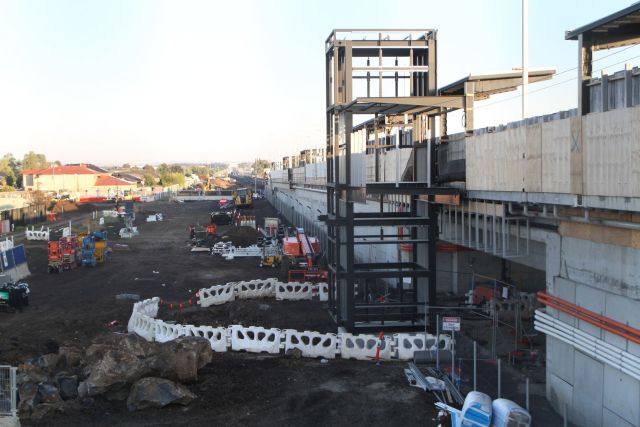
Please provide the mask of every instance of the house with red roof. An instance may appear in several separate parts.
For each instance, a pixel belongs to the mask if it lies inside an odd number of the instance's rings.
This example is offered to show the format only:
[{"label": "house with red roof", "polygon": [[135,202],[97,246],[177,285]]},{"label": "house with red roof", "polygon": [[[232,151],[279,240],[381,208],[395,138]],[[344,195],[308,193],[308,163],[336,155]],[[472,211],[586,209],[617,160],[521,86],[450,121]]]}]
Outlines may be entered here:
[{"label": "house with red roof", "polygon": [[113,176],[107,171],[94,165],[88,164],[70,164],[72,165],[57,166],[41,169],[27,170],[23,171],[23,185],[26,191],[36,191],[77,194],[81,195],[96,195],[107,196],[137,188],[137,183]]}]

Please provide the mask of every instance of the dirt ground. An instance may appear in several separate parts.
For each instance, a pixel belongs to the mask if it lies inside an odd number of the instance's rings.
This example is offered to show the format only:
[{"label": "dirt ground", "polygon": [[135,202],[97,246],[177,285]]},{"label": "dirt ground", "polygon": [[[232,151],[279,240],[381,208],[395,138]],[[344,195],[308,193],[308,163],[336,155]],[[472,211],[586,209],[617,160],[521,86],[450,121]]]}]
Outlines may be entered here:
[{"label": "dirt ground", "polygon": [[[259,268],[257,258],[226,260],[203,253],[189,253],[188,225],[208,223],[212,202],[179,203],[171,202],[139,203],[136,223],[141,234],[128,241],[115,237],[120,225],[114,221],[106,224],[114,251],[108,263],[92,268],[82,268],[59,274],[47,274],[46,242],[25,242],[31,276],[27,280],[31,287],[30,306],[16,314],[0,313],[0,364],[17,364],[26,359],[56,350],[59,345],[86,346],[96,335],[124,329],[131,313],[132,301],[116,301],[115,296],[122,293],[139,294],[143,299],[158,296],[168,302],[187,302],[199,288],[233,281],[274,277],[274,270]],[[130,413],[123,402],[114,402],[98,399],[91,405],[49,418],[38,425],[71,426],[232,425],[434,425],[435,413],[431,397],[420,390],[408,387],[403,371],[404,363],[387,363],[377,366],[372,362],[332,360],[325,364],[313,359],[287,359],[281,356],[230,353],[214,355],[213,362],[202,370],[198,382],[188,386],[200,398],[186,408],[174,407]],[[162,307],[160,317],[185,323],[215,325],[239,324],[305,330],[335,331],[335,326],[319,301],[285,302],[266,299],[233,302],[226,305],[202,310],[187,308],[181,311]],[[275,215],[265,201],[257,201],[254,210],[258,218]],[[164,213],[164,222],[145,223],[146,214]],[[90,217],[85,208],[65,215],[65,219]],[[107,324],[116,319],[121,325],[110,330]],[[232,231],[231,226],[222,226],[219,232]]]}]

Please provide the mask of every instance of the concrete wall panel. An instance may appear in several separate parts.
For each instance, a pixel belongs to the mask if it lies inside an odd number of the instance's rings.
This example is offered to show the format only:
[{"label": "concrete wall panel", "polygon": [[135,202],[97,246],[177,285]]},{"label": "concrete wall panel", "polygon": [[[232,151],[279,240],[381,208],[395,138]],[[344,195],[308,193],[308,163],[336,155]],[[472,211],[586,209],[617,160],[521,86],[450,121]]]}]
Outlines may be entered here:
[{"label": "concrete wall panel", "polygon": [[607,292],[631,298],[636,300],[640,300],[640,255],[639,249],[596,243],[585,240],[562,237],[562,257],[561,274],[573,281],[591,285]]},{"label": "concrete wall panel", "polygon": [[603,412],[603,426],[629,427],[637,427],[638,425],[631,424],[626,421],[615,413],[611,411],[604,407]]},{"label": "concrete wall panel", "polygon": [[574,384],[574,369],[573,364],[575,357],[575,351],[574,347],[561,341],[551,337],[548,337],[547,362],[547,369],[548,371],[569,384]]},{"label": "concrete wall panel", "polygon": [[[604,314],[605,310],[605,292],[603,291],[586,285],[578,284],[576,287],[576,304],[579,306],[598,314]],[[603,338],[601,335],[602,330],[598,327],[582,320],[578,319],[578,328],[598,338]]]},{"label": "concrete wall panel", "polygon": [[616,414],[630,424],[636,426],[640,425],[640,382],[614,368],[609,366],[605,366],[604,371],[604,405],[607,409]]},{"label": "concrete wall panel", "polygon": [[584,191],[585,195],[640,197],[640,107],[613,110],[595,114],[589,114],[583,118],[584,152]]},{"label": "concrete wall panel", "polygon": [[603,385],[604,377],[604,364],[597,361],[579,351],[575,351],[574,366],[574,383],[573,404],[571,410],[571,417],[574,423],[582,427],[602,427]]},{"label": "concrete wall panel", "polygon": [[[564,407],[566,404],[570,411],[573,399],[574,388],[572,384],[567,382],[560,377],[547,370],[546,375],[546,394],[552,406],[558,413],[563,414]],[[548,340],[552,340],[554,338],[547,338]],[[569,418],[571,413],[568,412]]]},{"label": "concrete wall panel", "polygon": [[571,144],[571,132],[570,119],[564,119],[547,122],[541,125],[542,133],[541,137],[542,155],[542,191],[557,193],[569,193],[571,189],[570,162]]}]

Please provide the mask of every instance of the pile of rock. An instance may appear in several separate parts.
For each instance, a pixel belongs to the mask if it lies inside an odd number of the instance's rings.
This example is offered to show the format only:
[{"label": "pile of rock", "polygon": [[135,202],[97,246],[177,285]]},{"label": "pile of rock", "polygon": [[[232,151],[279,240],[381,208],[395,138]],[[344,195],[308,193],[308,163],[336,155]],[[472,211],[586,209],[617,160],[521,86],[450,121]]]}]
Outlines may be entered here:
[{"label": "pile of rock", "polygon": [[189,405],[197,396],[182,384],[197,381],[198,370],[211,362],[212,352],[208,340],[197,337],[183,337],[164,344],[150,343],[135,334],[111,334],[100,337],[84,351],[73,347],[60,347],[58,353],[49,353],[20,365],[18,373],[19,410],[21,418],[39,419],[55,411],[79,410],[85,405],[90,405],[97,396],[110,400],[125,400],[129,410],[133,411],[150,407],[163,407],[170,404]]}]

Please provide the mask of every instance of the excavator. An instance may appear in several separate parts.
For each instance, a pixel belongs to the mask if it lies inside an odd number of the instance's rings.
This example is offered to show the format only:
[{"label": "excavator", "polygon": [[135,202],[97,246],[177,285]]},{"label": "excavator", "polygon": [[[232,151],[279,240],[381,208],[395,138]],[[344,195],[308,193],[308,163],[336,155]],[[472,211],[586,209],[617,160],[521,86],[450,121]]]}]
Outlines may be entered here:
[{"label": "excavator", "polygon": [[289,281],[309,281],[313,282],[326,281],[328,276],[328,272],[320,266],[320,244],[317,238],[307,236],[303,228],[290,229],[287,236],[283,238],[283,253],[289,259],[288,266],[287,277]]}]

